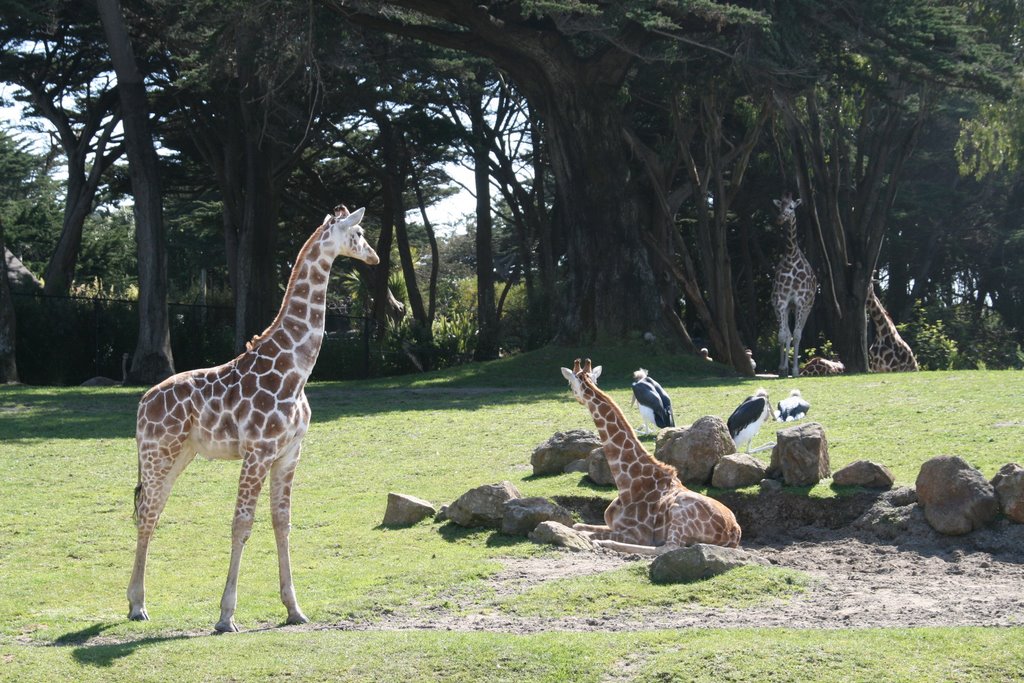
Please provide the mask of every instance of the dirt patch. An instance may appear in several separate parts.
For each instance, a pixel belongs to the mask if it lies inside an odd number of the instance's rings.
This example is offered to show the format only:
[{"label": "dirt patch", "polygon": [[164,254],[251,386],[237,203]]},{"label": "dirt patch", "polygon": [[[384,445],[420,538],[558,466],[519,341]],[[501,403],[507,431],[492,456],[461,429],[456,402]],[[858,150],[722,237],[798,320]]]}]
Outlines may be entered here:
[{"label": "dirt patch", "polygon": [[[925,521],[911,489],[901,489],[880,495],[864,494],[823,500],[785,492],[758,496],[725,496],[744,526],[744,548],[776,566],[798,570],[812,577],[811,586],[801,596],[747,608],[714,609],[686,606],[589,617],[538,618],[510,615],[494,608],[494,601],[475,603],[473,596],[462,596],[456,610],[411,616],[391,615],[376,623],[339,623],[339,628],[477,630],[522,633],[557,630],[588,631],[650,630],[695,627],[715,628],[764,627],[842,628],[937,626],[1024,626],[1024,526],[1000,520],[987,529],[962,537],[945,537],[933,531]],[[532,558],[510,558],[488,584],[499,598],[519,593],[547,581],[613,570],[644,559],[609,553],[580,553],[560,552]],[[589,498],[560,499],[590,521],[603,504]]]}]

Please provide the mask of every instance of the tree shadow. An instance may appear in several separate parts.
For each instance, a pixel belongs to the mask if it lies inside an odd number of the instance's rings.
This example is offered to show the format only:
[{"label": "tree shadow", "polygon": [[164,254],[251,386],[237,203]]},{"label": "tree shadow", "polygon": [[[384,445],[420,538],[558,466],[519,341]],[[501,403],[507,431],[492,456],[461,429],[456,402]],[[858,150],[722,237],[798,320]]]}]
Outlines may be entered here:
[{"label": "tree shadow", "polygon": [[446,541],[453,543],[485,534],[489,534],[484,544],[491,548],[517,545],[527,541],[526,537],[504,534],[499,531],[483,527],[463,527],[450,521],[438,528],[438,534]]}]

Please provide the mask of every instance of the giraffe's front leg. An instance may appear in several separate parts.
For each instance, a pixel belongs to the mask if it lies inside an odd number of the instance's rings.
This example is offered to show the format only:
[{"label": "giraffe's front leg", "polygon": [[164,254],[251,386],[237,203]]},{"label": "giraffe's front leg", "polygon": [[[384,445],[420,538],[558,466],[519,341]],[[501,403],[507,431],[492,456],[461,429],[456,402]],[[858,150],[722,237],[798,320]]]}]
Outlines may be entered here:
[{"label": "giraffe's front leg", "polygon": [[238,494],[232,527],[232,539],[231,556],[226,584],[222,597],[220,618],[214,628],[220,632],[237,632],[238,628],[233,619],[237,601],[237,581],[243,549],[251,533],[256,504],[264,481],[274,458],[273,447],[258,447],[249,450],[244,454],[240,476]]},{"label": "giraffe's front leg", "polygon": [[592,525],[580,523],[575,523],[572,528],[584,534],[594,540],[600,540],[609,538],[612,533],[612,529],[606,525]]},{"label": "giraffe's front leg", "polygon": [[309,620],[303,613],[297,604],[291,571],[289,542],[290,524],[291,490],[294,472],[299,459],[301,442],[297,442],[290,451],[275,462],[271,469],[271,490],[272,520],[277,546],[279,565],[280,591],[281,599],[288,612],[287,624],[307,624]]}]

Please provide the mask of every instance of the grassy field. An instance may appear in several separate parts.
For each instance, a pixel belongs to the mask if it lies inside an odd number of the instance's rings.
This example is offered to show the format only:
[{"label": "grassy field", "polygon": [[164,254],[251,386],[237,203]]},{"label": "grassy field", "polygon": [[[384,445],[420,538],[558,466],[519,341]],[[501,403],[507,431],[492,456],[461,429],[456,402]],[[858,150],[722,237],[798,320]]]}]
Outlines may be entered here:
[{"label": "grassy field", "polygon": [[[667,604],[743,605],[753,600],[785,600],[801,582],[768,569],[730,574],[698,587],[651,587],[636,570],[553,581],[517,597],[488,596],[488,578],[501,569],[500,559],[554,552],[517,538],[426,522],[404,530],[380,527],[388,491],[410,493],[440,505],[481,484],[510,479],[524,495],[613,495],[609,490],[588,487],[578,474],[534,478],[529,467],[530,451],[556,431],[593,426],[584,408],[572,401],[558,367],[571,364],[575,350],[555,348],[444,373],[363,382],[327,383],[307,387],[314,416],[294,485],[292,550],[297,592],[303,609],[319,628],[282,629],[273,533],[262,501],[242,566],[236,618],[246,633],[211,636],[228,563],[230,523],[237,483],[238,465],[197,459],[178,480],[151,549],[147,600],[151,622],[127,622],[125,592],[134,544],[130,496],[135,483],[134,414],[141,389],[0,387],[0,680],[440,680],[836,680],[853,681],[1022,680],[1024,668],[1024,629],[932,629],[859,631],[727,630],[512,634],[465,631],[395,631],[390,618],[448,608],[459,595],[478,595],[492,610],[541,615],[652,609]],[[600,382],[625,408],[631,371],[643,364],[672,394],[680,425],[710,414],[724,417],[760,384],[777,401],[798,385],[828,435],[833,469],[863,457],[888,464],[900,483],[913,484],[921,462],[938,454],[960,455],[991,477],[1003,463],[1020,460],[1024,421],[1019,412],[1024,373],[986,371],[760,381],[741,379],[703,361],[637,348],[592,350],[589,354],[605,368]],[[756,443],[766,442],[777,425],[767,425]],[[835,495],[822,483],[812,495]]]}]

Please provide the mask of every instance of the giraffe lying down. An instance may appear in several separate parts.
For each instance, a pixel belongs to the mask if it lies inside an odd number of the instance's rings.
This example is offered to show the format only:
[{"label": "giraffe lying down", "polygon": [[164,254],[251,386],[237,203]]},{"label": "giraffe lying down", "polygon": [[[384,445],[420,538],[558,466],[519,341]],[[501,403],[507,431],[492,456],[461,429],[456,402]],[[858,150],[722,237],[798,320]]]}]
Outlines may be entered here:
[{"label": "giraffe lying down", "polygon": [[676,548],[697,543],[737,547],[741,538],[741,529],[731,510],[718,501],[688,489],[679,481],[674,468],[658,461],[646,451],[617,404],[595,384],[602,367],[593,368],[589,358],[582,364],[576,358],[573,369],[561,368],[577,401],[590,410],[603,443],[603,449],[619,494],[605,511],[606,525],[575,524],[574,529],[588,534],[598,545],[620,552],[657,555]]}]

